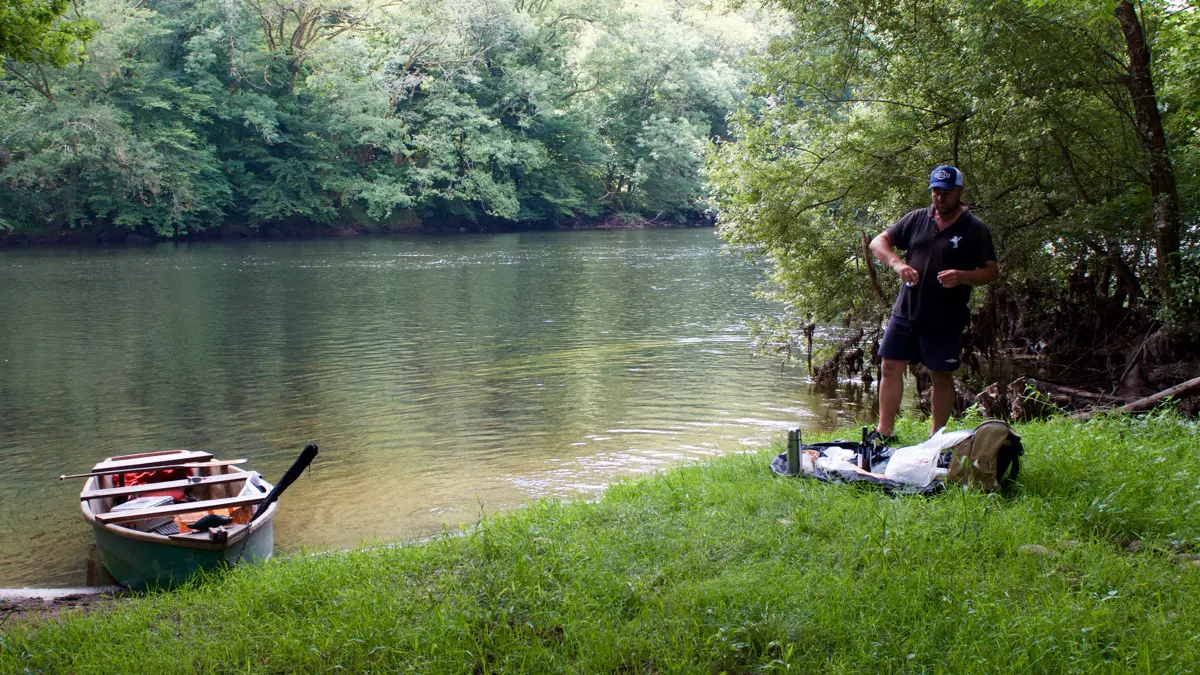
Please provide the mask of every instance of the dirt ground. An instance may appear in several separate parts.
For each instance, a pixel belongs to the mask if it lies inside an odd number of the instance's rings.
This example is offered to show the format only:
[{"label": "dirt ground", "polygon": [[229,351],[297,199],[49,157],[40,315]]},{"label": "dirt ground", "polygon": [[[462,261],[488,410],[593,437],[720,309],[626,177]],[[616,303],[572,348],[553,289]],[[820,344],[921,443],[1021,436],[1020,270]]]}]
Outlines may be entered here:
[{"label": "dirt ground", "polygon": [[130,593],[119,589],[106,588],[104,589],[46,589],[40,591],[36,589],[22,589],[14,591],[0,591],[0,633],[17,623],[24,623],[56,620],[65,614],[75,612],[86,614],[110,607]]}]

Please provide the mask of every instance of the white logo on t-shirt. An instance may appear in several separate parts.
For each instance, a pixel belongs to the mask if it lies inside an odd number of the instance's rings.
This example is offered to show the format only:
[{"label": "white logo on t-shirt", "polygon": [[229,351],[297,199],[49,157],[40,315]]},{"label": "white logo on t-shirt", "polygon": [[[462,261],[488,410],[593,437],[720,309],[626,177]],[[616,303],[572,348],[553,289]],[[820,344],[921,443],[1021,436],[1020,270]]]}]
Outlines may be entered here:
[{"label": "white logo on t-shirt", "polygon": [[952,248],[957,248],[960,241],[962,237],[960,236],[956,236],[949,239],[952,244]]}]

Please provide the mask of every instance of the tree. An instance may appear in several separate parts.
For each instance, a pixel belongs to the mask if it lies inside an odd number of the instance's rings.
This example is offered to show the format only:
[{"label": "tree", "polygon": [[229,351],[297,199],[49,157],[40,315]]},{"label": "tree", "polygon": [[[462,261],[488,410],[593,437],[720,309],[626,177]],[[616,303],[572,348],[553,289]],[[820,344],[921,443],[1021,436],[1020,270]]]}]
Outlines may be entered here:
[{"label": "tree", "polygon": [[78,68],[52,60],[14,65],[0,86],[0,218],[6,228],[41,236],[82,229],[107,237],[131,230],[175,238],[220,225],[233,232],[263,228],[287,231],[429,225],[494,229],[555,226],[624,211],[679,221],[697,217],[704,189],[698,170],[704,140],[727,133],[724,120],[745,77],[738,61],[759,35],[748,20],[686,1],[612,2],[605,0],[247,0],[79,0],[71,19],[98,27]]},{"label": "tree", "polygon": [[604,187],[603,200],[611,209],[682,220],[695,220],[706,192],[698,174],[703,161],[703,143],[727,135],[725,116],[735,105],[748,80],[738,65],[756,44],[758,36],[743,16],[726,14],[714,22],[716,12],[682,3],[659,4],[648,4],[625,9],[619,18],[589,29],[594,47],[579,57],[581,80],[591,85],[572,100],[574,106],[587,106],[604,145],[604,158],[599,177]]},{"label": "tree", "polygon": [[[964,169],[971,206],[997,234],[1007,290],[1026,293],[1036,286],[1043,297],[1091,303],[1087,321],[1058,321],[1056,331],[1080,340],[1095,340],[1130,307],[1169,308],[1169,271],[1182,243],[1172,243],[1169,213],[1180,203],[1177,223],[1196,222],[1194,184],[1179,202],[1171,202],[1166,177],[1172,159],[1194,162],[1196,137],[1174,137],[1151,130],[1152,91],[1145,78],[1165,80],[1167,90],[1179,94],[1163,61],[1151,62],[1139,47],[1132,54],[1111,2],[925,2],[826,0],[817,3],[781,1],[796,23],[792,34],[775,42],[760,62],[759,109],[746,108],[733,119],[737,142],[720,144],[709,162],[724,236],[769,257],[777,264],[776,281],[799,315],[811,311],[824,320],[847,315],[874,322],[885,309],[879,299],[895,289],[895,279],[882,274],[886,289],[873,291],[864,267],[873,263],[861,248],[862,233],[874,234],[906,211],[928,202],[926,178],[931,167],[948,162]],[[1158,31],[1146,37],[1171,44],[1184,19],[1167,20],[1169,4],[1143,3],[1142,24],[1153,23]],[[1168,105],[1161,128],[1176,128]],[[1155,237],[1143,226],[1161,214]],[[1162,272],[1158,285],[1143,283]]]},{"label": "tree", "polygon": [[369,19],[376,11],[398,4],[400,0],[390,1],[364,0],[360,2],[324,2],[320,0],[246,0],[247,5],[258,19],[267,50],[272,54],[282,58],[286,72],[285,90],[290,93],[315,44],[332,39],[342,34],[367,28]]},{"label": "tree", "polygon": [[18,67],[13,74],[49,99],[53,97],[45,71],[45,67],[62,67],[83,58],[84,45],[97,28],[95,22],[81,17],[65,18],[66,11],[72,7],[70,0],[0,0],[0,77],[5,76],[6,60],[29,65],[32,72],[26,72]]},{"label": "tree", "polygon": [[105,26],[88,45],[92,56],[78,69],[47,72],[47,82],[54,82],[61,90],[59,97],[32,96],[22,89],[0,100],[0,125],[3,151],[0,155],[0,216],[21,229],[54,234],[76,227],[101,230],[108,226],[132,230],[145,228],[169,236],[201,229],[221,221],[231,193],[211,148],[192,126],[204,118],[205,100],[163,73],[171,32],[157,13],[120,0],[97,0],[88,6],[89,19]]},{"label": "tree", "polygon": [[1181,216],[1175,177],[1155,91],[1150,51],[1143,29],[1143,25],[1134,8],[1127,0],[1120,0],[1114,11],[1125,40],[1129,74],[1125,80],[1132,100],[1139,137],[1148,157],[1149,185],[1154,204],[1153,214],[1156,252],[1158,263],[1160,291],[1165,300],[1173,296],[1173,286],[1180,272],[1180,246],[1179,223]]}]

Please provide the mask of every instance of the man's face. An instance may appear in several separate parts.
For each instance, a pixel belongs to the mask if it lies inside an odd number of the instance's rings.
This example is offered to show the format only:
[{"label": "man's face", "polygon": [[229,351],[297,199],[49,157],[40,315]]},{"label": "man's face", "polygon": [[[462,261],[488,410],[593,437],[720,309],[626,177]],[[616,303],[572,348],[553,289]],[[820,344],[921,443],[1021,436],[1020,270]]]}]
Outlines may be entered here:
[{"label": "man's face", "polygon": [[960,205],[960,198],[963,190],[963,186],[955,186],[952,190],[947,190],[935,187],[931,189],[933,205],[936,211],[944,215],[951,214],[957,211]]}]

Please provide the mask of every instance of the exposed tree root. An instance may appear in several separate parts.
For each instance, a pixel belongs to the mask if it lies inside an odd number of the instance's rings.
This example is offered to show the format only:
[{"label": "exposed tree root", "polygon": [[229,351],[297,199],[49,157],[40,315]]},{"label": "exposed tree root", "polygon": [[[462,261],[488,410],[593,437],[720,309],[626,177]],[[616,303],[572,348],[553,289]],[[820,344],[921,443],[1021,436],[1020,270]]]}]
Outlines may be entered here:
[{"label": "exposed tree root", "polygon": [[[1135,284],[1113,285],[1102,277],[1077,271],[1071,278],[1066,293],[1051,284],[1028,280],[1018,286],[988,287],[981,306],[965,335],[962,380],[956,380],[956,414],[975,403],[990,417],[1020,421],[1063,412],[1090,415],[1093,410],[1115,408],[1129,413],[1148,409],[1170,398],[1186,416],[1200,412],[1200,387],[1185,386],[1200,374],[1200,326],[1163,327]],[[816,384],[826,389],[847,378],[859,376],[868,386],[878,377],[882,316],[840,343],[831,357],[813,370],[809,348],[809,370]],[[931,381],[922,367],[913,367],[921,408],[928,413]],[[808,324],[804,335],[811,340],[813,324]]]}]

